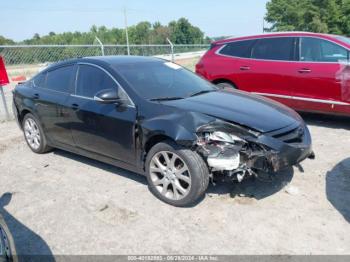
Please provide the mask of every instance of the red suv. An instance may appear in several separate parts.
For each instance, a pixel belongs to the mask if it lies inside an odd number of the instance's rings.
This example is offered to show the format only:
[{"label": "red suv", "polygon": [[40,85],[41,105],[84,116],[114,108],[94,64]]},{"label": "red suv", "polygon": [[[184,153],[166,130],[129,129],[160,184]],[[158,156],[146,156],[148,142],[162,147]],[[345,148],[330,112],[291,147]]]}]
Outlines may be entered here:
[{"label": "red suv", "polygon": [[269,97],[300,111],[308,111],[346,115],[350,115],[350,65],[349,61],[350,39],[342,36],[299,32],[291,32],[287,33],[277,33],[228,39],[214,42],[210,49],[196,66],[196,72],[215,84],[224,88],[234,88]]}]

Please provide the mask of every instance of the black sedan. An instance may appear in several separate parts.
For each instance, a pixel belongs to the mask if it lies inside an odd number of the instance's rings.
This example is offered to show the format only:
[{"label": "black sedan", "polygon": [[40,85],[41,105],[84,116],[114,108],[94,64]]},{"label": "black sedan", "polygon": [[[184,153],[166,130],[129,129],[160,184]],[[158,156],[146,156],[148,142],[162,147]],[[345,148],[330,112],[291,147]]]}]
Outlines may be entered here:
[{"label": "black sedan", "polygon": [[293,165],[313,156],[310,133],[303,121],[296,112],[282,105],[267,99],[238,91],[227,91],[218,89],[210,83],[176,64],[155,58],[114,56],[115,57],[92,57],[65,61],[53,65],[38,74],[30,80],[17,86],[14,91],[14,111],[27,143],[33,152],[44,153],[53,148],[59,148],[115,165],[147,176],[149,187],[153,194],[165,202],[177,206],[186,206],[191,204],[204,194],[210,179],[218,173],[239,181],[249,176],[257,176],[261,173],[272,173]]}]

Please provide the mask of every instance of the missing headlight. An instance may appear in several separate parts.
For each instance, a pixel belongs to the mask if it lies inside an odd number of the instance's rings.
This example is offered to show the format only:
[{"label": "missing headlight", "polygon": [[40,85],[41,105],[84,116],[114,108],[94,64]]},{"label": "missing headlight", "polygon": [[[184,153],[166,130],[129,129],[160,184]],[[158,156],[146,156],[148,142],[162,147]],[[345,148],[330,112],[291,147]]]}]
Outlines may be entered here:
[{"label": "missing headlight", "polygon": [[208,141],[212,141],[228,143],[233,144],[237,142],[244,142],[244,140],[235,135],[219,131],[215,131],[217,132],[208,133],[206,138]]},{"label": "missing headlight", "polygon": [[215,131],[213,132],[208,132],[199,134],[197,144],[202,154],[207,158],[207,162],[209,166],[214,170],[211,171],[232,171],[240,167],[240,151],[246,142],[242,139],[235,135],[219,131]]},{"label": "missing headlight", "polygon": [[211,174],[211,178],[218,174],[222,174],[227,177],[233,180],[241,181],[246,177],[253,176],[258,177],[258,172],[269,172],[275,170],[274,160],[277,155],[269,148],[265,148],[265,146],[257,141],[259,135],[258,133],[254,133],[247,129],[236,125],[219,121],[205,125],[197,129],[197,135],[196,148],[197,152],[201,154],[207,163]]}]

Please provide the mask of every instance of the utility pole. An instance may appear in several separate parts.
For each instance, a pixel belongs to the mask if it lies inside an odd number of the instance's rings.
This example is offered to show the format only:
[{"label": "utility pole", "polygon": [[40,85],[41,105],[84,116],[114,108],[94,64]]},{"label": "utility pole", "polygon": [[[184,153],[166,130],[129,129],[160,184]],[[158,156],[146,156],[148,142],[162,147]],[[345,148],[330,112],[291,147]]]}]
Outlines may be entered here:
[{"label": "utility pole", "polygon": [[265,18],[263,18],[263,25],[262,32],[265,33]]},{"label": "utility pole", "polygon": [[129,42],[128,32],[127,19],[126,9],[124,6],[124,14],[125,26],[126,38],[127,50],[127,54],[130,55],[130,51]]}]

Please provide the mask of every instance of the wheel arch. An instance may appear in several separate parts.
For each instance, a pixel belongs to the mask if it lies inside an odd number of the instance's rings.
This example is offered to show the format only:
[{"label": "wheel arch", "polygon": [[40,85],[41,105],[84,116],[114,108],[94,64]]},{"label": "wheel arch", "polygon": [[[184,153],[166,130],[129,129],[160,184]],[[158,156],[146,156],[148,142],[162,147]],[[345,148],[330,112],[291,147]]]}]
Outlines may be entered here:
[{"label": "wheel arch", "polygon": [[145,144],[145,152],[148,153],[151,148],[156,144],[160,142],[167,141],[165,140],[170,140],[174,142],[175,142],[172,138],[166,135],[162,134],[156,134],[149,138],[148,139]]},{"label": "wheel arch", "polygon": [[169,136],[162,134],[155,134],[147,139],[144,144],[144,148],[143,152],[144,152],[142,159],[142,162],[143,170],[145,170],[146,159],[148,154],[152,147],[161,142],[167,141],[171,141],[175,143],[176,143],[174,139],[173,139]]},{"label": "wheel arch", "polygon": [[26,114],[27,115],[29,113],[33,114],[32,111],[26,108],[22,110],[21,111],[19,114],[19,118],[18,116],[19,120],[18,118],[20,124],[22,125],[22,122]]},{"label": "wheel arch", "polygon": [[237,84],[230,80],[225,78],[220,78],[212,80],[212,83],[216,85],[216,84],[223,83],[229,83],[238,89],[238,88]]}]

